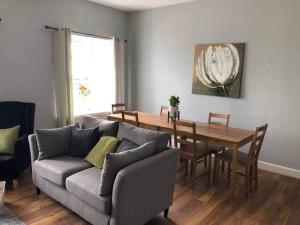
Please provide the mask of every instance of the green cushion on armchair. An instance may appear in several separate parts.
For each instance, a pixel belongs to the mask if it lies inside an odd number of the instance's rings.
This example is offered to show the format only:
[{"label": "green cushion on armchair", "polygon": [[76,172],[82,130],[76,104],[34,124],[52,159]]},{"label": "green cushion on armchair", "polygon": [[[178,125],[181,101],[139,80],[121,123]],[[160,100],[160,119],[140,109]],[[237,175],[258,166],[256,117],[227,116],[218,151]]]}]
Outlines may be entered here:
[{"label": "green cushion on armchair", "polygon": [[14,147],[19,135],[20,125],[14,127],[5,129],[0,129],[0,153],[10,154],[14,154],[15,149]]}]

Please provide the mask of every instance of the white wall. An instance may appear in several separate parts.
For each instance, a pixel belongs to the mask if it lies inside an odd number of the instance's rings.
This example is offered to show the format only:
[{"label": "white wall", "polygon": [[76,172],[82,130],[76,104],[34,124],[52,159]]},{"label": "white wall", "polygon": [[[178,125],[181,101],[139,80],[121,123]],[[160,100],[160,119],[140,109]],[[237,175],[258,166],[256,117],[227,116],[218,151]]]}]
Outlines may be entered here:
[{"label": "white wall", "polygon": [[[201,0],[195,2],[150,10],[130,14],[129,25],[131,55],[129,59],[130,75],[128,83],[129,94],[133,108],[157,113],[161,104],[168,104],[167,99],[172,94],[180,95],[182,102],[180,106],[184,118],[205,121],[209,111],[231,113],[231,125],[251,129],[265,122],[270,124],[262,154],[262,160],[300,170],[299,130],[300,123],[298,118],[300,114],[299,95],[300,79],[299,75],[300,67],[300,2],[296,0]],[[37,103],[36,127],[52,127],[54,123],[54,98],[53,85],[51,32],[44,29],[44,25],[70,27],[74,30],[103,35],[113,35],[127,39],[127,14],[123,12],[81,0],[0,0],[0,17],[4,18],[0,25],[0,101],[7,100],[31,101]],[[211,42],[247,42],[241,99],[229,99],[218,97],[195,95],[191,94],[192,80],[193,54],[195,44]]]},{"label": "white wall", "polygon": [[109,36],[114,35],[121,38],[127,38],[127,30],[128,16],[126,13],[83,0],[0,0],[0,16],[3,20],[0,24],[0,101],[9,100],[28,101],[35,102],[37,107],[36,116],[36,127],[52,127],[55,123],[53,82],[52,63],[52,53],[51,32],[44,29],[44,25],[63,27],[69,27],[76,31]]},{"label": "white wall", "polygon": [[[222,112],[231,114],[231,126],[252,129],[266,122],[270,125],[261,155],[261,160],[296,169],[300,169],[300,131],[300,106],[299,102],[300,72],[300,1],[295,0],[200,0],[195,2],[134,13],[130,15],[129,21],[131,52],[131,75],[132,83],[131,92],[133,109],[157,113],[161,104],[168,104],[167,98],[172,94],[180,96],[182,102],[180,106],[183,118],[201,121],[206,121],[208,112]],[[199,43],[213,43],[216,42],[247,42],[242,89],[242,98],[236,99],[198,95],[192,94],[192,74],[194,46]]]}]

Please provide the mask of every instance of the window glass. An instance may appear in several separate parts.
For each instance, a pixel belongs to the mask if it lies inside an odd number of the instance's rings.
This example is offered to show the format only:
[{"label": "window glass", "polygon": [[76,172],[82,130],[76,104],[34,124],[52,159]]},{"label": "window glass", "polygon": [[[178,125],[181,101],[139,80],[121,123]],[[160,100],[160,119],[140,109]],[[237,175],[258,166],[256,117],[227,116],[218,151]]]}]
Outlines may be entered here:
[{"label": "window glass", "polygon": [[114,70],[114,52],[113,41],[110,39],[103,39],[74,34],[72,34],[72,71],[73,93],[74,116],[104,112],[108,112],[111,111],[111,105],[115,100],[115,90],[116,88]]}]

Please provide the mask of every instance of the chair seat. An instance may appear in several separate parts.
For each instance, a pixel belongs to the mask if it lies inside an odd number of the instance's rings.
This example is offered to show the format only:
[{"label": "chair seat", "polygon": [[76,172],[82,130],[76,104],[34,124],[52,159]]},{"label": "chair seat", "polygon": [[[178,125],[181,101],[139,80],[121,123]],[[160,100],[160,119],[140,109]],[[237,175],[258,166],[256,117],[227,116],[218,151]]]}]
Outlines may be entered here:
[{"label": "chair seat", "polygon": [[65,185],[65,181],[67,177],[81,171],[91,167],[91,165],[82,158],[73,157],[65,155],[66,156],[61,156],[53,158],[41,160],[36,160],[34,163],[34,171],[40,176],[48,180],[57,185],[64,187]]},{"label": "chair seat", "polygon": [[91,168],[87,169],[70,176],[66,180],[66,186],[67,190],[78,198],[90,205],[99,211],[106,214],[110,214],[111,210],[111,201],[112,203],[111,195],[105,196],[99,196],[99,189],[101,181],[101,176],[102,170],[95,167]]},{"label": "chair seat", "polygon": [[[205,148],[205,144],[203,143],[196,143],[196,148],[193,143],[184,143],[186,144],[181,144],[180,149],[180,156],[184,158],[194,158],[192,157],[200,158],[204,157],[208,155],[209,155],[209,151]],[[194,147],[196,151],[195,150],[196,155],[194,155]]]},{"label": "chair seat", "polygon": [[18,174],[17,172],[15,156],[14,155],[6,154],[1,154],[0,157],[0,181],[3,180],[7,180],[5,181],[16,179]]},{"label": "chair seat", "polygon": [[[227,150],[217,155],[217,157],[223,159],[221,160],[232,161],[232,152],[231,150]],[[238,153],[238,163],[246,164],[247,162],[247,160],[248,154],[240,151]]]},{"label": "chair seat", "polygon": [[10,154],[0,154],[0,163],[5,162],[12,161],[16,160],[15,159],[14,155]]},{"label": "chair seat", "polygon": [[220,152],[225,150],[225,147],[222,145],[217,144],[213,143],[208,143],[207,146],[208,151],[209,151],[214,154],[218,154]]}]

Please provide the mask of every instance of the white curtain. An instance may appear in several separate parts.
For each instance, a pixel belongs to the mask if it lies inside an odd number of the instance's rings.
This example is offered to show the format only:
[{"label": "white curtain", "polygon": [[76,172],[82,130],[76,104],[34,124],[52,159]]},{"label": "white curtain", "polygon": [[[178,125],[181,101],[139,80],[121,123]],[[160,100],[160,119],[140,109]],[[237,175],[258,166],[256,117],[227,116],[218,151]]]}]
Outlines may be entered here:
[{"label": "white curtain", "polygon": [[125,102],[125,64],[124,66],[125,60],[125,41],[114,37],[113,39],[114,43],[114,62],[115,68],[116,88],[116,103],[120,103]]},{"label": "white curtain", "polygon": [[57,31],[53,31],[53,60],[54,66],[55,88],[56,112],[57,122],[57,126],[60,127],[68,125],[73,122],[73,105],[72,82],[72,76],[71,71],[72,73],[71,62],[71,29],[61,29]]}]

